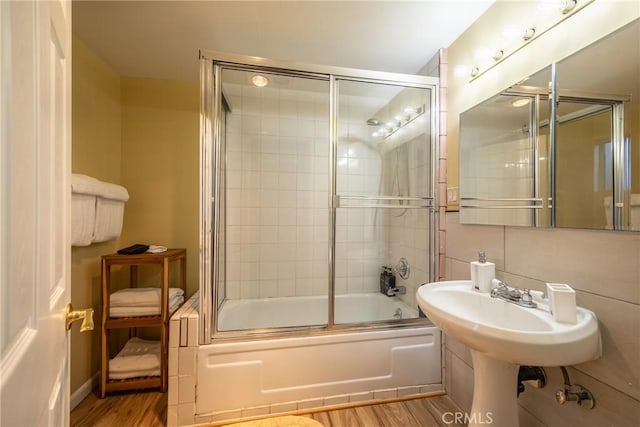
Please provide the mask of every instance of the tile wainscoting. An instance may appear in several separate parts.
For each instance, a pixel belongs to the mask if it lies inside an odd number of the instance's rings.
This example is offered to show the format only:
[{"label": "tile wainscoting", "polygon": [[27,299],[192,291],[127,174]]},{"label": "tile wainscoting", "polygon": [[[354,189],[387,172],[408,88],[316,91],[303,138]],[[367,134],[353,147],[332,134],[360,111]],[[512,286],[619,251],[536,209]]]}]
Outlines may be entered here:
[{"label": "tile wainscoting", "polygon": [[[519,398],[521,427],[533,426],[562,427],[570,425],[591,426],[635,426],[640,416],[640,366],[637,362],[640,353],[640,233],[563,229],[542,229],[496,226],[460,225],[457,212],[448,212],[446,216],[446,276],[448,280],[469,279],[469,262],[475,259],[479,250],[484,250],[489,261],[495,262],[498,277],[516,287],[544,290],[545,282],[567,283],[576,290],[578,304],[595,312],[599,320],[602,337],[603,355],[600,359],[569,368],[570,381],[583,385],[595,395],[596,407],[592,410],[587,410],[572,402],[561,405],[555,401],[555,391],[563,387],[563,378],[559,368],[546,368],[548,383],[544,389],[529,388]],[[447,335],[445,341],[445,387],[453,401],[467,411],[471,408],[473,381],[472,361],[467,347]]]}]

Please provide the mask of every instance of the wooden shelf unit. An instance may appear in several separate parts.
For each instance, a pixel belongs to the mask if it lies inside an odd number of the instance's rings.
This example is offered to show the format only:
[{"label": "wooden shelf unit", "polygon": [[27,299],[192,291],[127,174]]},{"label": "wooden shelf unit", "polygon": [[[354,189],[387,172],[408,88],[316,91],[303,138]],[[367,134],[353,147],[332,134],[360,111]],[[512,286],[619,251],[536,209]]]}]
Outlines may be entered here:
[{"label": "wooden shelf unit", "polygon": [[[180,287],[185,293],[186,301],[186,249],[170,249],[161,253],[147,253],[132,255],[111,254],[102,256],[102,268],[101,272],[102,288],[101,356],[100,395],[103,399],[107,392],[135,389],[152,388],[160,388],[162,392],[166,392],[168,387],[168,362],[169,320],[171,313],[169,313],[169,268],[173,262],[178,262],[180,267]],[[161,364],[159,377],[140,377],[128,379],[109,380],[109,330],[126,328],[132,330],[142,327],[160,327],[160,356]],[[110,318],[111,266],[129,266],[129,287],[138,287],[138,269],[139,265],[159,265],[161,270],[161,315],[148,316]]]}]

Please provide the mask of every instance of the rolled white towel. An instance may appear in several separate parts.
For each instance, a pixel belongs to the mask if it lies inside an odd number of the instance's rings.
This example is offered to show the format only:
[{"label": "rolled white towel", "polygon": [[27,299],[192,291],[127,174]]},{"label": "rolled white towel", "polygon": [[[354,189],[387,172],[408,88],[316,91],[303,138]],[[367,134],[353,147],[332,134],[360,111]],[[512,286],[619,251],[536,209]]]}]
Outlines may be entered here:
[{"label": "rolled white towel", "polygon": [[[125,288],[112,293],[110,297],[110,307],[125,307],[148,306],[161,305],[161,289],[157,287],[144,287],[142,288]],[[180,296],[184,295],[183,289],[171,287],[168,291],[168,298],[170,300],[176,296]]]}]

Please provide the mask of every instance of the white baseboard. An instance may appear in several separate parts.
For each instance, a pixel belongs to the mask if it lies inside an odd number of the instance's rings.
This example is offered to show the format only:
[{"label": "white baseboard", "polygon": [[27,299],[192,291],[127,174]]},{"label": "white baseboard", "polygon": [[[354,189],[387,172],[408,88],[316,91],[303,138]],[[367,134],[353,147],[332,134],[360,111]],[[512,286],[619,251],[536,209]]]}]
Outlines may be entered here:
[{"label": "white baseboard", "polygon": [[97,372],[74,392],[70,397],[70,410],[73,410],[84,398],[88,396],[91,392],[98,384],[99,373]]}]

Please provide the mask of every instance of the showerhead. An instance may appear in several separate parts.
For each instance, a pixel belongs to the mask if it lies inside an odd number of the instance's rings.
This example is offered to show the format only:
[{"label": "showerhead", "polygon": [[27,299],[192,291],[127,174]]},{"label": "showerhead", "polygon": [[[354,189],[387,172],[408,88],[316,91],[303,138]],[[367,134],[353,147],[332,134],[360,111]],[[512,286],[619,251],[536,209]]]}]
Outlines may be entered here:
[{"label": "showerhead", "polygon": [[379,119],[375,118],[370,118],[365,122],[370,126],[378,126],[382,123]]}]

